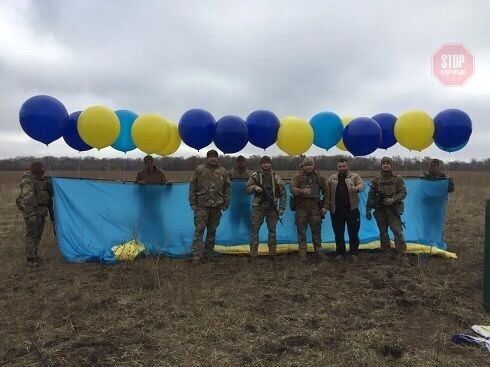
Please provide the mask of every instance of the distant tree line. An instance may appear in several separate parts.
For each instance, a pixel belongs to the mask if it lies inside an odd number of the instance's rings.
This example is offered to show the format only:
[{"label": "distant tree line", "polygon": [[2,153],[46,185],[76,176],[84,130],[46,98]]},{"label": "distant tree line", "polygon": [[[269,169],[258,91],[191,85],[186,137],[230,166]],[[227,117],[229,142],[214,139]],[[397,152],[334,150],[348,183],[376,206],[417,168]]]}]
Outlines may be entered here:
[{"label": "distant tree line", "polygon": [[[42,160],[50,170],[124,170],[140,170],[144,165],[142,159],[104,158],[100,159],[93,157],[76,158],[72,157],[57,157],[49,156],[40,158],[30,157],[19,157],[0,160],[0,170],[25,170],[33,160]],[[201,157],[193,156],[188,158],[180,157],[155,158],[155,161],[160,168],[171,171],[186,171],[193,170],[206,159]],[[451,170],[490,170],[490,157],[482,160],[473,159],[469,162],[457,161],[446,162],[443,166],[447,169],[449,163]],[[405,158],[393,156],[394,169],[419,170],[426,168],[429,157],[419,158]],[[348,159],[351,170],[366,171],[378,170],[380,166],[380,159],[372,157],[359,157]],[[272,158],[274,170],[293,170],[297,169],[304,156],[291,157],[287,156],[277,156]],[[315,156],[316,167],[321,170],[335,170],[339,159],[341,155],[333,156]],[[236,157],[220,156],[220,162],[226,169],[231,169]],[[261,156],[254,155],[248,158],[248,166],[252,169],[258,168]]]}]

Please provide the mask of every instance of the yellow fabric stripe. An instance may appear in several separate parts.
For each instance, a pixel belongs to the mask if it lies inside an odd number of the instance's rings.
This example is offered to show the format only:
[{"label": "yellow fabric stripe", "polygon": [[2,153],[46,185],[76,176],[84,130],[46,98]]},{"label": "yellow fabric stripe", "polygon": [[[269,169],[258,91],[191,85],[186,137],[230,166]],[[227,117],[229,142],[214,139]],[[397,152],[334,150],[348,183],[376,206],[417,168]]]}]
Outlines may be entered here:
[{"label": "yellow fabric stripe", "polygon": [[[448,259],[457,259],[457,255],[454,253],[425,245],[414,243],[407,243],[407,253],[420,254],[427,254]],[[219,245],[215,245],[214,251],[222,254],[233,255],[244,255],[250,252],[248,243],[241,245],[225,246]],[[277,246],[277,253],[285,253],[298,251],[298,244],[282,244]],[[367,250],[380,249],[380,241],[374,241],[369,243],[359,245],[361,250],[365,249]],[[323,243],[322,248],[327,252],[331,252],[335,251],[335,243]],[[259,255],[268,255],[268,246],[265,244],[260,244],[258,251]],[[308,251],[313,253],[313,248],[312,244],[308,244]],[[345,245],[348,249],[348,244]]]}]

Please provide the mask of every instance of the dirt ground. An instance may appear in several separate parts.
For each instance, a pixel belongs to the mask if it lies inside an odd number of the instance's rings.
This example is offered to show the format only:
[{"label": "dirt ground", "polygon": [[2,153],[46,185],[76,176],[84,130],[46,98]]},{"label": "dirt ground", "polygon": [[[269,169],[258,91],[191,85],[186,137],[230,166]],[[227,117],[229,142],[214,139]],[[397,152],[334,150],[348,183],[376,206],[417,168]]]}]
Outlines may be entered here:
[{"label": "dirt ground", "polygon": [[[408,265],[370,253],[362,253],[359,264],[337,263],[333,261],[300,263],[295,255],[284,256],[274,264],[265,259],[249,265],[244,257],[225,257],[223,262],[193,266],[182,260],[152,258],[109,266],[96,263],[67,264],[61,257],[50,224],[46,228],[39,250],[44,262],[40,268],[30,269],[24,265],[23,235],[24,225],[15,205],[19,172],[0,172],[0,366],[385,366],[489,366],[490,354],[476,348],[453,345],[449,339],[452,334],[465,331],[473,324],[490,324],[490,316],[481,309],[481,297],[483,262],[484,199],[490,199],[490,173],[455,172],[456,192],[450,197],[445,236],[450,250],[458,254],[459,260],[428,259],[424,260],[413,258]],[[184,180],[190,173],[171,174],[170,178]],[[112,174],[104,171],[105,178]],[[113,178],[120,178],[120,171]]]}]

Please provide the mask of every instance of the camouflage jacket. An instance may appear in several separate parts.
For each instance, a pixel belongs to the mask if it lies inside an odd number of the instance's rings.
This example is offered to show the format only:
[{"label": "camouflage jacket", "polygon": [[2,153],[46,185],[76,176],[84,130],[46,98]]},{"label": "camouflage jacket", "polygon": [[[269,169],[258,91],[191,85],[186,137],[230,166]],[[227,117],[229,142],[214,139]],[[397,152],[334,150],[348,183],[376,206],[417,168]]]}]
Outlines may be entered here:
[{"label": "camouflage jacket", "polygon": [[202,207],[223,208],[229,206],[231,198],[231,184],[229,176],[226,170],[220,166],[211,166],[207,164],[201,164],[196,169],[190,181],[189,192],[189,201],[192,208]]},{"label": "camouflage jacket", "polygon": [[137,175],[135,179],[135,183],[141,183],[143,182],[151,184],[163,184],[167,183],[167,180],[164,172],[160,169],[154,166],[152,170],[150,171],[144,169],[137,173]]},{"label": "camouflage jacket", "polygon": [[[298,207],[302,206],[303,202],[308,206],[308,202],[315,201],[316,206],[319,203],[323,196],[322,204],[323,208],[327,209],[329,208],[328,195],[328,182],[316,169],[311,175],[300,173],[293,177],[290,182],[290,188],[291,192],[295,198]],[[301,190],[309,187],[312,191],[311,194],[303,194]]]},{"label": "camouflage jacket", "polygon": [[243,170],[238,170],[237,168],[233,168],[233,169],[228,171],[228,173],[230,177],[230,179],[248,179],[252,173],[253,172],[247,169]]},{"label": "camouflage jacket", "polygon": [[[424,172],[421,176],[421,178],[430,179],[438,179],[447,178],[447,177],[444,173],[440,172],[438,176],[431,175],[429,172]],[[453,179],[452,178],[448,178],[448,191],[449,193],[454,192],[455,188]]]},{"label": "camouflage jacket", "polygon": [[388,174],[379,176],[374,179],[371,184],[373,187],[370,188],[366,205],[367,211],[378,207],[376,192],[378,191],[382,193],[385,198],[394,198],[394,207],[399,213],[403,212],[403,201],[407,195],[405,184],[403,178],[399,175]]},{"label": "camouflage jacket", "polygon": [[23,213],[25,217],[38,216],[46,216],[48,209],[52,204],[52,192],[50,180],[44,177],[40,179],[33,176],[30,172],[26,172],[23,176],[20,185],[20,195],[17,197],[16,202],[18,207]]},{"label": "camouflage jacket", "polygon": [[[251,175],[248,180],[245,189],[248,194],[255,194],[253,201],[252,206],[256,207],[261,206],[260,202],[261,200],[261,195],[254,192],[253,186],[259,184],[265,184],[264,180],[264,176],[269,174],[272,175],[272,180],[273,184],[271,188],[271,194],[275,202],[279,201],[279,205],[278,209],[284,211],[286,206],[286,193],[283,182],[279,175],[272,171],[269,173],[259,170]],[[265,202],[261,205],[267,208],[268,204]]]}]

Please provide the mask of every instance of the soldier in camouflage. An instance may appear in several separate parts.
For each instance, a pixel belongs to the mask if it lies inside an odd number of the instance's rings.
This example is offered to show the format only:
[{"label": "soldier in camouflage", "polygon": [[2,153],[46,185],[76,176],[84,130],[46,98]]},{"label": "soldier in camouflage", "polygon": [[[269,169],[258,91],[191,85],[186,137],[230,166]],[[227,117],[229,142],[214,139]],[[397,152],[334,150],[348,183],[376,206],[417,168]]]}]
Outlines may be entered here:
[{"label": "soldier in camouflage", "polygon": [[164,172],[155,165],[153,157],[150,155],[144,156],[145,169],[138,172],[135,179],[135,183],[142,184],[160,184],[162,185],[168,183]]},{"label": "soldier in camouflage", "polygon": [[[442,163],[440,160],[436,159],[431,159],[429,163],[429,166],[428,171],[423,173],[421,177],[427,179],[443,179],[448,177],[440,170],[441,168]],[[452,178],[448,178],[448,193],[452,193],[455,189],[454,182]]]},{"label": "soldier in camouflage", "polygon": [[248,168],[247,170],[247,162],[245,157],[241,155],[239,155],[236,160],[234,168],[228,172],[230,179],[248,179],[252,173]]},{"label": "soldier in camouflage", "polygon": [[[225,169],[218,164],[218,154],[216,150],[210,150],[207,154],[206,163],[198,166],[193,175],[190,181],[189,192],[189,199],[190,205],[194,212],[195,233],[193,243],[193,261],[198,261],[209,258],[214,249],[216,231],[223,211],[227,210],[230,203],[231,195],[231,184],[229,176]],[[205,228],[207,231],[204,249],[202,241]]]},{"label": "soldier in camouflage", "polygon": [[[275,256],[277,248],[276,227],[279,217],[285,212],[286,198],[286,194],[282,180],[272,169],[271,159],[267,156],[261,158],[261,169],[251,175],[247,182],[245,191],[249,194],[254,194],[252,205],[253,210],[252,217],[252,231],[250,241],[250,260],[253,260],[258,255],[258,236],[260,228],[265,218],[269,233],[268,234],[269,255]],[[275,209],[270,202],[263,200],[263,190],[267,190],[267,192],[272,198],[275,206],[278,201],[280,203],[276,213]]]},{"label": "soldier in camouflage", "polygon": [[[391,250],[391,245],[388,233],[388,228],[390,228],[394,235],[394,240],[396,248],[401,253],[406,252],[407,248],[403,234],[403,229],[401,217],[404,206],[403,201],[406,197],[407,193],[404,181],[402,176],[392,174],[392,159],[388,157],[383,157],[381,161],[381,175],[375,178],[372,182],[372,186],[369,192],[366,207],[366,217],[369,221],[373,218],[371,212],[374,208],[374,214],[380,233],[380,241],[382,250]],[[381,202],[377,201],[377,192],[381,193],[385,199]]]},{"label": "soldier in camouflage", "polygon": [[30,171],[24,174],[20,183],[20,194],[17,198],[16,202],[18,207],[22,212],[26,223],[25,248],[26,261],[29,266],[37,266],[39,261],[38,252],[38,246],[43,232],[46,216],[52,203],[52,199],[50,183],[44,176],[44,168],[42,162],[35,161],[30,164]]},{"label": "soldier in camouflage", "polygon": [[300,173],[292,178],[290,184],[291,192],[295,201],[295,220],[297,228],[299,246],[298,250],[301,261],[306,261],[306,255],[307,247],[306,236],[307,226],[309,223],[312,233],[312,239],[315,255],[320,259],[324,258],[321,245],[321,227],[322,219],[328,211],[328,184],[326,180],[315,168],[313,159],[306,157],[300,165]]}]

